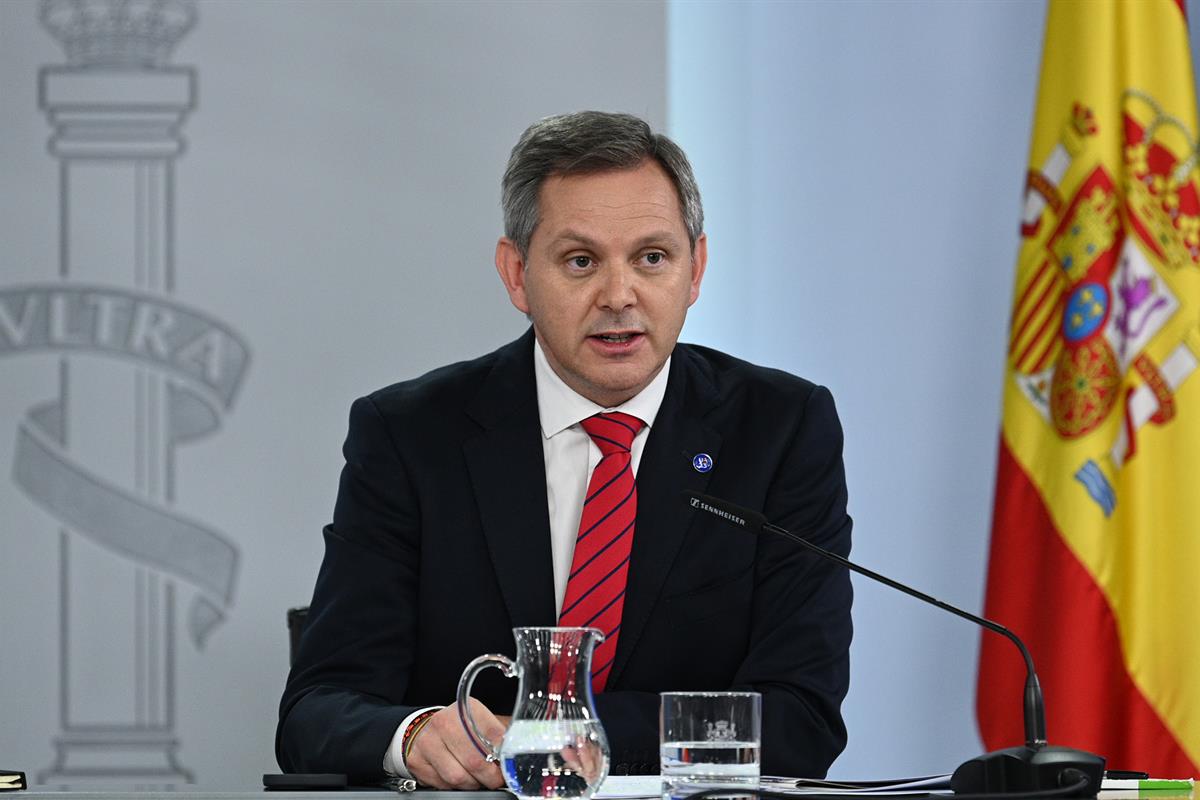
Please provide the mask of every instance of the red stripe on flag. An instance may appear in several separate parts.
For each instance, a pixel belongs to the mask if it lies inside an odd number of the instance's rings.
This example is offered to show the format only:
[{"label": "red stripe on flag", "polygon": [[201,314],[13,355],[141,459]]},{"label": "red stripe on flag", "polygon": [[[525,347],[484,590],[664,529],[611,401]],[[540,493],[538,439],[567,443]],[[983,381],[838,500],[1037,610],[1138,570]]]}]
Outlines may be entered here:
[{"label": "red stripe on flag", "polygon": [[[1048,366],[1052,358],[1056,357],[1061,349],[1061,341],[1058,335],[1054,335],[1042,338],[1045,344],[1042,351],[1032,356],[1032,366],[1028,368],[1028,373],[1035,374],[1040,372]],[[1066,300],[1060,297],[1055,309],[1052,313],[1053,318],[1061,321]]]},{"label": "red stripe on flag", "polygon": [[1030,375],[1039,373],[1043,370],[1050,364],[1051,360],[1057,357],[1061,349],[1060,342],[1056,336],[1048,339],[1044,351],[1036,357],[1032,366],[1029,370]]},{"label": "red stripe on flag", "polygon": [[1024,307],[1031,294],[1039,283],[1050,266],[1049,261],[1043,261],[1040,267],[1028,283],[1017,301],[1013,304],[1013,313],[1010,323],[1010,330],[1014,331],[1014,339],[1017,327],[1023,323],[1018,320],[1026,318],[1029,314],[1022,314],[1021,311]]},{"label": "red stripe on flag", "polygon": [[1026,364],[1028,358],[1034,347],[1048,335],[1051,330],[1062,322],[1060,310],[1062,304],[1060,302],[1055,306],[1055,310],[1048,315],[1019,356],[1015,359],[1014,363],[1018,365]]},{"label": "red stripe on flag", "polygon": [[[1126,672],[1113,613],[1098,585],[1061,539],[1039,493],[1010,452],[1001,437],[985,616],[1009,627],[1025,641],[1034,658],[1045,694],[1048,738],[1052,744],[1081,748],[1107,757],[1109,768],[1145,770],[1154,775],[1188,777],[1200,774],[1156,712],[1149,705]],[[1025,675],[1023,661],[1014,646],[987,632],[982,639],[977,705],[980,734],[989,750],[1023,743],[1022,700]]]},{"label": "red stripe on flag", "polygon": [[[1028,313],[1023,315],[1020,325],[1014,332],[1010,349],[1010,353],[1015,350],[1018,341],[1049,299],[1056,296],[1056,292],[1059,288],[1057,281],[1052,278],[1040,295],[1034,306]],[[1038,334],[1045,329],[1044,323]]]}]

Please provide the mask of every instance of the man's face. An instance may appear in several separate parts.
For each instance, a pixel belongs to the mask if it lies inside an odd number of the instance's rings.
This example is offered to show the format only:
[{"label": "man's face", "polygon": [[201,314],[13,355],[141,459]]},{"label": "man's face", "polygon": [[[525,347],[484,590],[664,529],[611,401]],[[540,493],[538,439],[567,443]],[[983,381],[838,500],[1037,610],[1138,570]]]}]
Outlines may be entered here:
[{"label": "man's face", "polygon": [[544,182],[539,195],[540,217],[524,259],[512,241],[502,237],[497,247],[496,265],[514,306],[531,317],[537,337],[555,373],[578,393],[604,407],[614,407],[634,396],[656,376],[672,351],[689,308],[697,299],[706,261],[706,239],[701,235],[692,252],[675,187],[662,167],[650,159],[635,168],[566,176],[551,176]]}]

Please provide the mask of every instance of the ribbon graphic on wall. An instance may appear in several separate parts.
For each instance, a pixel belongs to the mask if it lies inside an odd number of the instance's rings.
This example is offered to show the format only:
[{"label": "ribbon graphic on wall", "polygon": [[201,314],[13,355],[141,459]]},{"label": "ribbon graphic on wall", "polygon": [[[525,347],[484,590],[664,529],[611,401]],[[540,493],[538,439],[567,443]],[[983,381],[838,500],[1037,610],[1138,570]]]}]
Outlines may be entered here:
[{"label": "ribbon graphic on wall", "polygon": [[[122,289],[57,284],[0,290],[0,356],[37,351],[86,353],[133,361],[169,377],[166,428],[172,445],[202,437],[218,429],[221,415],[229,409],[248,364],[248,347],[232,330],[206,314],[154,296]],[[19,426],[13,468],[14,480],[29,497],[59,521],[103,546],[178,577],[200,590],[188,614],[188,630],[194,643],[201,646],[232,600],[237,568],[237,548],[214,529],[112,484],[73,461],[64,447],[62,404],[53,401],[31,408]]]}]

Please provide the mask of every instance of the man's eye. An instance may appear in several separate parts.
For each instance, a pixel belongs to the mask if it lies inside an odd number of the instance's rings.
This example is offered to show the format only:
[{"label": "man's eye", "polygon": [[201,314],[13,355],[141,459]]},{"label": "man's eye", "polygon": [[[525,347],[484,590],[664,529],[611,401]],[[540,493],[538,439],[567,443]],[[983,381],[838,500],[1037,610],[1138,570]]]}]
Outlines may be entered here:
[{"label": "man's eye", "polygon": [[644,255],[647,264],[654,266],[661,264],[665,261],[665,254],[660,252],[651,252]]},{"label": "man's eye", "polygon": [[570,265],[571,266],[578,269],[586,269],[592,265],[592,261],[590,257],[586,256],[575,256],[568,260]]}]

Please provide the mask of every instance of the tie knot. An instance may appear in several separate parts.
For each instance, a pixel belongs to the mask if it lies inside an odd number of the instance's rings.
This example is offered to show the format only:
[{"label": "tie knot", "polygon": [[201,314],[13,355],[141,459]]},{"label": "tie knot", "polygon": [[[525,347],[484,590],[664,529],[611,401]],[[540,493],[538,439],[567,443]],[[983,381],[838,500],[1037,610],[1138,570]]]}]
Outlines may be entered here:
[{"label": "tie knot", "polygon": [[583,420],[581,425],[599,448],[603,456],[621,452],[629,453],[634,438],[645,424],[636,417],[620,412],[610,412],[598,414]]}]

